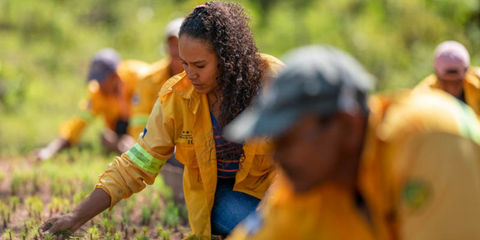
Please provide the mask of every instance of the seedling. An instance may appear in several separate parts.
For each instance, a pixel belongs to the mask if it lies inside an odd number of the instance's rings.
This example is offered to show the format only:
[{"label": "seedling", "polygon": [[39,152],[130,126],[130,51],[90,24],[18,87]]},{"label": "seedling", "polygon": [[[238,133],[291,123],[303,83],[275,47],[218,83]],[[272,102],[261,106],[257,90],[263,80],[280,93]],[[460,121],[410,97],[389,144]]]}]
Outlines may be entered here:
[{"label": "seedling", "polygon": [[148,233],[148,227],[142,227],[142,229],[143,233],[141,234],[137,234],[136,237],[137,240],[147,240],[149,239],[148,235],[147,231]]},{"label": "seedling", "polygon": [[56,236],[53,234],[45,234],[44,237],[45,240],[53,240]]},{"label": "seedling", "polygon": [[112,219],[104,218],[100,223],[102,224],[100,224],[104,231],[113,234],[115,231],[115,223],[114,219]]},{"label": "seedling", "polygon": [[87,232],[89,234],[90,240],[98,239],[99,237],[99,230],[94,224],[94,226],[88,229]]},{"label": "seedling", "polygon": [[0,182],[4,182],[3,181],[6,177],[6,172],[2,170],[0,170]]},{"label": "seedling", "polygon": [[11,185],[11,189],[12,195],[18,195],[19,193],[19,191],[23,182],[23,176],[20,175],[16,172],[14,172],[12,179]]},{"label": "seedling", "polygon": [[157,224],[156,231],[156,233],[158,237],[162,236],[164,231],[163,227],[159,221]]},{"label": "seedling", "polygon": [[6,228],[9,226],[7,225],[10,213],[10,209],[2,202],[0,202],[0,215],[2,216],[3,222],[3,228],[7,229]]},{"label": "seedling", "polygon": [[149,207],[145,206],[142,206],[142,225],[149,225],[150,223],[151,218],[152,214],[150,211]]},{"label": "seedling", "polygon": [[15,210],[16,212],[16,207],[17,207],[20,201],[20,199],[16,196],[11,196],[9,199],[10,206],[14,212]]},{"label": "seedling", "polygon": [[170,240],[170,231],[168,230],[166,231],[164,231],[163,234],[163,239],[166,240]]},{"label": "seedling", "polygon": [[[56,236],[62,235],[63,239],[69,239],[73,234],[73,232],[69,230],[59,230],[52,234],[49,234],[45,235],[45,239],[47,239],[47,235],[52,235],[53,237],[51,239]],[[51,223],[48,223],[45,229],[45,231],[49,229],[53,226]]]},{"label": "seedling", "polygon": [[149,239],[147,235],[141,234],[137,234],[136,237],[137,240],[148,240]]},{"label": "seedling", "polygon": [[168,202],[165,208],[162,218],[164,221],[164,225],[168,228],[173,228],[180,222],[179,209],[174,203],[175,202],[172,201]]},{"label": "seedling", "polygon": [[112,237],[110,232],[107,232],[104,236],[105,239],[108,240],[113,240],[113,237]]},{"label": "seedling", "polygon": [[39,190],[39,182],[38,171],[36,168],[34,172],[33,171],[32,182],[33,187],[32,191],[32,195],[33,194]]},{"label": "seedling", "polygon": [[30,216],[36,217],[39,219],[41,218],[41,214],[43,210],[43,204],[41,200],[38,196],[34,196],[36,197],[30,197],[25,200],[26,205],[29,212]]},{"label": "seedling", "polygon": [[4,234],[3,235],[4,239],[6,239],[13,240],[14,236],[13,230],[11,229],[6,229]]}]

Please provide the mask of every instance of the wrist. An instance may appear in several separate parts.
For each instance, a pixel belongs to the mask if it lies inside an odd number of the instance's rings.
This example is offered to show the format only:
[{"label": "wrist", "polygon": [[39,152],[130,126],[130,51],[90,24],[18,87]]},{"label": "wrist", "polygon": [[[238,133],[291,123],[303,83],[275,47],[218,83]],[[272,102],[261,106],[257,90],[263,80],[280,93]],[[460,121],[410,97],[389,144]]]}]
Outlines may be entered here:
[{"label": "wrist", "polygon": [[69,216],[72,221],[76,223],[81,223],[82,225],[89,220],[87,215],[85,211],[81,211],[80,209],[74,209],[73,211],[69,213]]}]

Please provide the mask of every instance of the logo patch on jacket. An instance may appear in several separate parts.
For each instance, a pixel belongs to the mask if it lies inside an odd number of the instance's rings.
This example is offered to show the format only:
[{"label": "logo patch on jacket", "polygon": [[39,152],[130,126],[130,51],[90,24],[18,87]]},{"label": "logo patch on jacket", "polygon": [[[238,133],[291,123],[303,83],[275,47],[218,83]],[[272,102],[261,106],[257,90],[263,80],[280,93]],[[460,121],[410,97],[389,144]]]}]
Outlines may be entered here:
[{"label": "logo patch on jacket", "polygon": [[431,190],[427,183],[423,181],[417,180],[408,180],[403,189],[403,199],[407,206],[413,210],[417,210],[421,208],[429,199],[431,195]]},{"label": "logo patch on jacket", "polygon": [[181,139],[185,139],[189,145],[192,144],[193,144],[193,135],[192,131],[190,131],[186,130],[188,131],[182,131],[182,134],[180,136]]},{"label": "logo patch on jacket", "polygon": [[138,105],[140,102],[140,95],[138,94],[134,94],[132,97],[131,101],[133,105]]}]

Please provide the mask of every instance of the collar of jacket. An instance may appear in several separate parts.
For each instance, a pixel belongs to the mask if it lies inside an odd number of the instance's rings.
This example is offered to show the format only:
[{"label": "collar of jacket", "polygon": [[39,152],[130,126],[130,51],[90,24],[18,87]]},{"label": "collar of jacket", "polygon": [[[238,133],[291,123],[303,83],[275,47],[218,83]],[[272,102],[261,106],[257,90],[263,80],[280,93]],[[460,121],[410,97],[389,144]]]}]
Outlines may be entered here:
[{"label": "collar of jacket", "polygon": [[163,104],[167,95],[172,92],[180,96],[185,99],[189,99],[189,108],[195,116],[197,114],[200,103],[200,94],[197,93],[184,72],[181,73],[174,76],[165,83],[161,90],[159,95]]}]

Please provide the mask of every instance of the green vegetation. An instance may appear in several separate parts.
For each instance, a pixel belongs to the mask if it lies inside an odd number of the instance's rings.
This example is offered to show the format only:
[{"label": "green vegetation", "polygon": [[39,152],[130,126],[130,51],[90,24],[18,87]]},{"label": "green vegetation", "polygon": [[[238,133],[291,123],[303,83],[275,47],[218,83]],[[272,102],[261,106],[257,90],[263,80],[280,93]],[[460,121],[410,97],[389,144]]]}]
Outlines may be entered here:
[{"label": "green vegetation", "polygon": [[[27,155],[33,150],[45,144],[57,135],[58,125],[76,112],[79,100],[86,96],[85,79],[90,57],[102,47],[112,47],[118,50],[125,59],[137,59],[149,62],[157,61],[165,55],[163,29],[170,19],[188,14],[193,7],[204,2],[200,0],[167,0],[163,1],[137,0],[120,2],[112,0],[100,1],[89,0],[77,1],[50,0],[44,1],[25,0],[21,1],[7,0],[0,2],[0,116],[0,157]],[[250,11],[252,28],[260,51],[280,57],[287,51],[297,46],[308,44],[331,44],[352,53],[378,78],[380,90],[413,86],[432,71],[433,49],[442,41],[451,39],[461,41],[470,51],[474,64],[479,63],[480,13],[479,2],[475,0],[303,0],[296,1],[282,0],[238,0],[242,5]],[[80,144],[82,152],[89,151],[92,155],[103,154],[98,135],[102,122],[95,121],[86,133]],[[77,159],[76,152],[72,151],[68,158]]]},{"label": "green vegetation", "polygon": [[[92,157],[88,154],[78,153],[78,160],[72,162],[64,157],[70,153],[62,153],[57,158],[38,164],[25,159],[8,159],[3,162],[11,166],[21,165],[24,172],[18,194],[12,195],[11,186],[5,186],[0,203],[0,236],[4,239],[19,239],[38,239],[37,229],[44,221],[51,217],[70,212],[78,203],[80,196],[85,196],[91,192],[100,172],[107,166],[110,159],[100,156]],[[179,207],[172,203],[169,198],[159,198],[159,192],[166,192],[162,179],[158,178],[156,182],[146,190],[129,199],[123,201],[111,211],[105,211],[74,233],[67,230],[56,232],[52,236],[64,235],[64,239],[121,239],[160,239],[171,236],[176,238],[186,237],[191,234],[185,217],[178,211]],[[69,184],[70,191],[77,194],[68,194],[56,193],[55,187]],[[40,184],[37,192],[24,191],[37,180]],[[6,173],[6,182],[12,184],[15,173]],[[148,204],[155,204],[155,212]],[[34,171],[41,173],[35,177]],[[83,185],[91,186],[85,189]],[[164,232],[163,229],[170,229]]]}]

